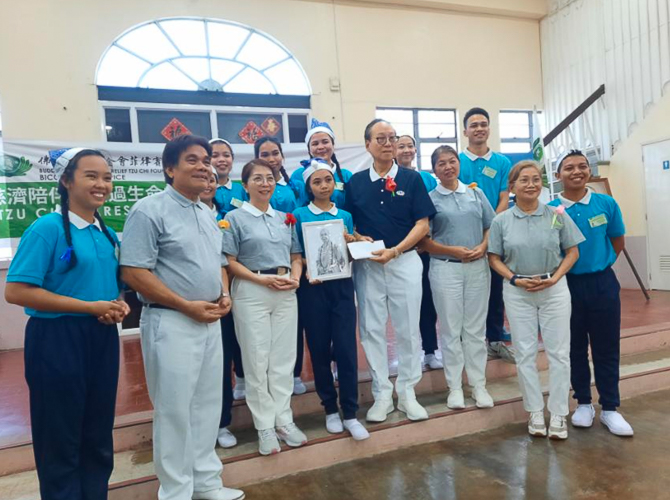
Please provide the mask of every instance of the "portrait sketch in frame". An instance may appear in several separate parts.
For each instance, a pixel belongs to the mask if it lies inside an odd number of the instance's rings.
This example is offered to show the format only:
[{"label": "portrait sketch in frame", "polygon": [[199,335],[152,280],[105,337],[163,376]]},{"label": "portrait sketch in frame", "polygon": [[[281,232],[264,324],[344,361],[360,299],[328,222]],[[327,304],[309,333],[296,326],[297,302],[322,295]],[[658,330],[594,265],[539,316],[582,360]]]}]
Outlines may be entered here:
[{"label": "portrait sketch in frame", "polygon": [[612,196],[612,194],[609,183],[608,179],[604,177],[592,177],[586,185],[591,188],[594,192],[607,195]]},{"label": "portrait sketch in frame", "polygon": [[345,228],[342,219],[335,219],[326,221],[307,222],[302,224],[302,228],[308,272],[311,279],[325,281],[351,277],[351,264],[348,257],[348,251],[344,237]]}]

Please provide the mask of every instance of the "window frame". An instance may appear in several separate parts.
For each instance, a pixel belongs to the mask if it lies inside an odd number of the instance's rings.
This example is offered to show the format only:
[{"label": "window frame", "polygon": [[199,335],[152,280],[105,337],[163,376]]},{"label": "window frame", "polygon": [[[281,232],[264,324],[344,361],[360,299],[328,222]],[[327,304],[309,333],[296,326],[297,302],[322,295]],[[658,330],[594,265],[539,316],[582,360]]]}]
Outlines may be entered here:
[{"label": "window frame", "polygon": [[[521,109],[506,109],[502,110],[499,110],[498,117],[498,130],[500,141],[500,148],[502,153],[503,144],[521,144],[525,143],[529,145],[528,153],[532,152],[532,147],[535,130],[534,129],[533,110]],[[512,114],[510,113],[519,114],[526,114],[528,118],[529,127],[528,125],[529,137],[527,138],[522,138],[518,137],[510,138],[503,138],[501,125],[502,121],[500,118],[502,114]],[[538,115],[542,115],[542,110],[537,110]],[[516,154],[525,154],[523,153],[513,153]]]},{"label": "window frame", "polygon": [[[456,151],[459,151],[458,113],[456,108],[419,107],[391,106],[376,106],[375,113],[377,117],[379,111],[389,110],[396,111],[411,111],[413,123],[413,137],[416,143],[416,151],[417,149],[416,159],[417,171],[423,171],[432,172],[432,165],[428,165],[427,168],[423,168],[421,157],[421,143],[432,144],[454,143]],[[448,140],[452,138],[421,138],[419,135],[419,121],[418,119],[420,111],[454,112],[454,134],[453,141]]]}]

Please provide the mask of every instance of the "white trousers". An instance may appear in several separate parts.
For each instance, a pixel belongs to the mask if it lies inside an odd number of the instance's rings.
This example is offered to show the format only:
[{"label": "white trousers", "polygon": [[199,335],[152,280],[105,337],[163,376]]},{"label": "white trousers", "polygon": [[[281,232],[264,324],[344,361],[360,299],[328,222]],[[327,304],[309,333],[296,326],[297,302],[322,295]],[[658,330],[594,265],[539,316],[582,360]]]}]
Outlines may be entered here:
[{"label": "white trousers", "polygon": [[242,362],[245,374],[246,402],[251,412],[256,430],[267,429],[285,425],[293,421],[290,401],[293,390],[293,372],[296,361],[297,347],[296,339],[297,325],[297,301],[295,291],[275,291],[247,280],[234,279],[231,291],[236,335],[241,348]]},{"label": "white trousers", "polygon": [[538,325],[541,330],[542,338],[549,363],[549,390],[548,409],[553,414],[566,417],[569,412],[570,368],[570,330],[571,298],[566,279],[562,277],[556,285],[538,292],[528,292],[521,288],[513,286],[506,281],[503,289],[505,309],[510,323],[512,340],[515,349],[519,384],[523,397],[524,407],[527,412],[535,412],[544,410],[544,403],[536,361],[538,350]]},{"label": "white trousers", "polygon": [[214,449],[216,443],[222,404],[223,357],[220,321],[209,324],[197,322],[176,311],[152,308],[143,308],[140,323],[141,340],[148,391],[154,407],[153,436],[153,458],[160,485],[158,496],[159,500],[190,500],[194,491],[203,492],[217,489],[222,486],[221,476],[222,464]]},{"label": "white trousers", "polygon": [[372,375],[372,392],[375,399],[391,399],[393,394],[393,385],[389,379],[389,374],[386,327],[389,314],[395,332],[398,358],[398,374],[396,382],[396,391],[400,399],[415,399],[414,388],[422,378],[421,357],[421,342],[419,330],[420,307],[422,295],[422,263],[416,251],[410,251],[383,265],[367,260],[356,261],[354,278],[358,304],[359,325],[361,340]]},{"label": "white trousers", "polygon": [[482,259],[469,263],[448,262],[431,258],[429,276],[433,300],[438,316],[444,367],[447,383],[450,389],[462,389],[462,372],[465,367],[469,384],[473,387],[486,387],[485,373],[487,358],[486,333],[486,321],[490,288],[490,272],[487,260]]}]

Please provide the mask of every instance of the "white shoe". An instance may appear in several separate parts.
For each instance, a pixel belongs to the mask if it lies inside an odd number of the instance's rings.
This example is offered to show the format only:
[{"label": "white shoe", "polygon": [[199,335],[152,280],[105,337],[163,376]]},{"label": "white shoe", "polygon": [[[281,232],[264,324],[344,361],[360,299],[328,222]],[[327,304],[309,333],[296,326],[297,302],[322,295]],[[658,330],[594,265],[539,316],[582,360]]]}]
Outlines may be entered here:
[{"label": "white shoe", "polygon": [[398,410],[405,413],[408,419],[412,421],[418,421],[425,420],[429,418],[428,414],[424,407],[419,404],[415,399],[400,399],[398,403]]},{"label": "white shoe", "polygon": [[372,407],[368,411],[366,415],[366,420],[369,422],[383,422],[387,419],[387,415],[391,413],[395,410],[392,399],[380,399],[375,401]]},{"label": "white shoe", "polygon": [[230,430],[229,431],[227,427],[219,429],[217,442],[223,448],[231,448],[237,445],[237,440]]},{"label": "white shoe", "polygon": [[233,396],[234,400],[243,400],[246,396],[245,379],[241,377],[236,377],[236,381],[235,386],[233,392]]},{"label": "white shoe", "polygon": [[339,413],[332,414],[326,415],[326,428],[329,433],[334,434],[338,434],[344,432],[343,424],[341,419]]},{"label": "white shoe", "polygon": [[433,354],[429,354],[425,355],[424,360],[424,365],[428,367],[428,368],[432,370],[436,370],[443,369],[443,363],[438,359],[434,353]]},{"label": "white shoe", "polygon": [[567,419],[565,416],[560,416],[552,414],[550,420],[549,430],[548,435],[550,439],[560,440],[564,440],[568,438],[568,434]]},{"label": "white shoe", "polygon": [[600,418],[601,423],[606,426],[611,433],[615,435],[624,437],[633,436],[634,434],[633,428],[628,423],[621,414],[616,411],[601,411]]},{"label": "white shoe", "polygon": [[229,488],[223,487],[218,489],[205,492],[194,492],[192,496],[192,500],[241,500],[245,498],[244,492],[240,490]]},{"label": "white shoe", "polygon": [[295,377],[294,380],[293,394],[296,395],[301,395],[306,393],[307,389],[300,377]]},{"label": "white shoe", "polygon": [[482,386],[483,387],[474,387],[472,391],[472,396],[475,401],[478,408],[491,408],[495,405],[493,399],[490,395],[486,388]]},{"label": "white shoe", "polygon": [[356,419],[349,419],[344,421],[344,426],[351,435],[354,440],[359,441],[367,439],[371,436],[370,435],[366,428]]},{"label": "white shoe", "polygon": [[584,428],[590,428],[593,424],[595,413],[594,407],[590,404],[580,404],[572,415],[571,420],[573,427]]},{"label": "white shoe", "polygon": [[270,428],[268,429],[258,430],[259,446],[259,453],[264,456],[276,454],[280,452],[281,448],[276,434],[274,429]]},{"label": "white shoe", "polygon": [[299,447],[307,443],[307,436],[292,422],[284,426],[277,427],[276,430],[277,437],[286,443],[289,447]]},{"label": "white shoe", "polygon": [[513,348],[508,346],[503,342],[490,342],[487,347],[488,359],[501,359],[505,362],[512,364],[515,364],[515,352]]},{"label": "white shoe", "polygon": [[530,417],[528,423],[528,431],[531,436],[543,437],[547,437],[547,431],[545,419],[543,410],[536,412],[531,412]]},{"label": "white shoe", "polygon": [[464,395],[462,389],[454,389],[450,390],[447,401],[448,408],[453,409],[465,409]]}]

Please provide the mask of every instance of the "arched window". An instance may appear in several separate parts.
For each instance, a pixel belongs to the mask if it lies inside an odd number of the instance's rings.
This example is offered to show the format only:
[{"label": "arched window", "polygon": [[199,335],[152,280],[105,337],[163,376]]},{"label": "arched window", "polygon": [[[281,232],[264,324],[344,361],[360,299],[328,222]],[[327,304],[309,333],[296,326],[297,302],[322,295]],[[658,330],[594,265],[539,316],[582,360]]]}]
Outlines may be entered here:
[{"label": "arched window", "polygon": [[268,35],[250,27],[229,21],[200,18],[166,18],[145,23],[132,28],[117,38],[103,55],[97,69],[96,82],[97,86],[149,88],[153,89],[222,91],[226,93],[267,94],[306,96],[311,95],[311,89],[307,76],[296,59],[282,44]]}]

